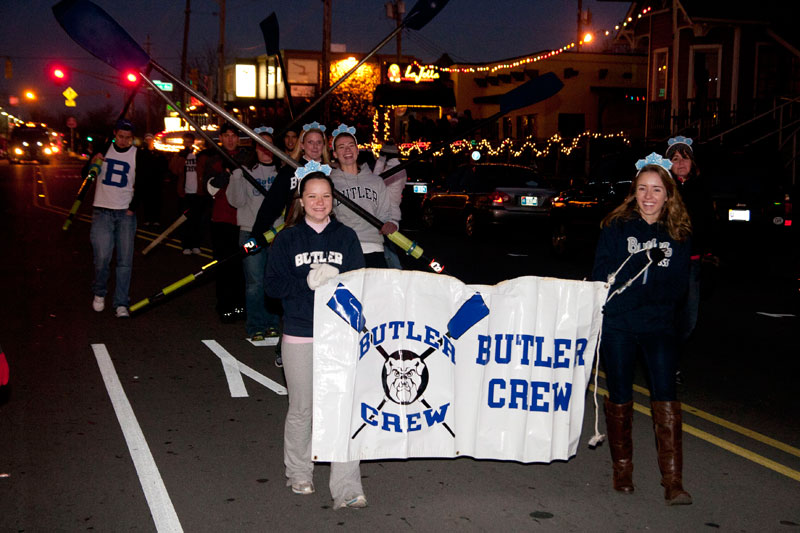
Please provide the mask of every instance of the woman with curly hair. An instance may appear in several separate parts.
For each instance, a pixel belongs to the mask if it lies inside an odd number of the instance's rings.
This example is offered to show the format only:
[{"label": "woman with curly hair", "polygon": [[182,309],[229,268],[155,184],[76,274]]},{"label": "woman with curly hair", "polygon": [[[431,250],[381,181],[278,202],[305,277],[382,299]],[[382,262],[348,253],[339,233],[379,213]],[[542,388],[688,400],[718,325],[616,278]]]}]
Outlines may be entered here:
[{"label": "woman with curly hair", "polygon": [[[691,504],[691,496],[682,487],[682,458],[681,405],[676,399],[675,370],[678,348],[675,327],[675,312],[688,287],[690,220],[669,170],[671,163],[655,153],[636,163],[638,171],[625,201],[603,220],[593,271],[593,279],[609,282],[611,296],[605,306],[600,352],[606,375],[609,396],[605,401],[607,428],[613,464],[613,488],[624,493],[633,493],[632,433],[634,372],[637,354],[643,354],[651,395],[652,415],[657,443],[658,459],[667,505]],[[664,257],[645,268],[650,253],[639,253],[653,248],[659,248]],[[633,278],[634,282],[626,287],[626,282]]]}]

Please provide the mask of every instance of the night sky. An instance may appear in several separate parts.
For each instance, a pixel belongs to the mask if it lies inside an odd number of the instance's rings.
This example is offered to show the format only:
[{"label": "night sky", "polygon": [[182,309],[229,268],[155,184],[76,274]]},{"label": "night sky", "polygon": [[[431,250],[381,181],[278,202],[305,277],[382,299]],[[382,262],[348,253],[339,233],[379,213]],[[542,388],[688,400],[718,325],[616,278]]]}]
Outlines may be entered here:
[{"label": "night sky", "polygon": [[[478,0],[450,0],[438,16],[421,30],[404,32],[403,51],[432,62],[445,52],[459,62],[486,62],[557,48],[576,39],[577,0],[504,0],[489,2]],[[55,62],[84,72],[72,72],[68,84],[78,92],[76,115],[109,103],[116,106],[122,101],[122,91],[112,83],[97,80],[96,76],[114,76],[115,72],[99,60],[91,56],[70,39],[56,21],[51,10],[56,0],[3,0],[0,4],[0,18],[3,22],[0,45],[0,59],[12,58],[13,79],[0,78],[0,105],[5,106],[8,95],[18,95],[30,87],[39,93],[39,101],[34,105],[64,107],[61,92],[48,78],[48,66]],[[236,57],[252,57],[265,53],[265,47],[258,23],[274,10],[280,24],[280,47],[294,49],[320,49],[322,40],[323,3],[319,0],[226,0],[226,58],[229,62]],[[96,0],[143,48],[149,36],[152,57],[175,73],[179,73],[183,28],[185,0],[142,0],[122,1]],[[346,45],[348,52],[367,52],[391,32],[395,23],[386,17],[383,0],[333,0],[332,42]],[[215,53],[219,34],[218,3],[214,0],[192,0],[188,59]],[[583,0],[583,9],[591,9],[593,29],[610,29],[625,16],[629,3]],[[394,54],[396,46],[393,40],[382,49],[382,53]],[[406,10],[410,10],[416,0],[406,0]]]}]

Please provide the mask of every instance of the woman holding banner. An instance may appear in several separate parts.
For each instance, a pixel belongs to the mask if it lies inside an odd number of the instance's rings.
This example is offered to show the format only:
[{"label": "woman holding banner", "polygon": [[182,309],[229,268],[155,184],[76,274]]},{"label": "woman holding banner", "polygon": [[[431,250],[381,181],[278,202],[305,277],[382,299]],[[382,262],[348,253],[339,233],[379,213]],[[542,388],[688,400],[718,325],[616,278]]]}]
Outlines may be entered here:
[{"label": "woman holding banner", "polygon": [[[633,493],[632,432],[633,408],[632,389],[637,352],[643,353],[651,395],[652,415],[657,444],[658,460],[667,505],[691,504],[691,496],[682,487],[682,437],[681,404],[676,400],[675,369],[678,350],[675,319],[676,310],[688,287],[690,220],[669,170],[671,162],[654,153],[636,163],[638,171],[626,200],[603,220],[593,271],[593,280],[609,281],[611,294],[605,305],[600,352],[606,373],[609,396],[605,402],[607,429],[613,464],[613,488],[625,493]],[[653,252],[652,264],[648,263],[652,248],[658,248],[660,253]]]},{"label": "woman holding banner", "polygon": [[[329,176],[331,168],[313,161],[297,169],[295,177],[300,180],[298,187],[299,199],[286,221],[288,227],[277,235],[269,253],[265,283],[267,295],[281,299],[284,307],[283,364],[289,396],[289,407],[286,418],[284,440],[284,458],[287,483],[295,494],[306,495],[314,493],[313,476],[314,465],[311,458],[313,380],[313,326],[314,290],[340,273],[364,267],[364,258],[355,231],[330,218],[333,205],[333,184]],[[367,505],[361,482],[359,461],[331,463],[330,489],[335,508],[361,508]]]}]

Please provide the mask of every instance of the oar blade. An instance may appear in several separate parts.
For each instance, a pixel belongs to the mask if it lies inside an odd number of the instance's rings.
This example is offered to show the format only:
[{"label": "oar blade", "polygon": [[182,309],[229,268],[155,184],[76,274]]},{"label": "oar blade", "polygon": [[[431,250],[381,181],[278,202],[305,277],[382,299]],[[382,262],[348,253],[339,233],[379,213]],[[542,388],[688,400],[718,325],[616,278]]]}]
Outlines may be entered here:
[{"label": "oar blade", "polygon": [[280,50],[279,43],[279,27],[277,17],[274,11],[268,17],[261,21],[260,26],[265,42],[267,55],[270,56],[279,54]]},{"label": "oar blade", "polygon": [[360,332],[364,329],[366,323],[361,302],[341,283],[339,283],[334,293],[327,303],[328,307],[331,309],[354,329],[355,331]]},{"label": "oar blade", "polygon": [[557,94],[563,87],[563,83],[554,72],[550,72],[532,79],[527,82],[503,95],[500,100],[500,111],[504,114],[540,102]]},{"label": "oar blade", "polygon": [[489,315],[489,310],[484,301],[480,293],[475,293],[463,304],[447,324],[448,333],[453,339],[458,339],[467,331],[485,317]]},{"label": "oar blade", "polygon": [[405,17],[403,24],[408,28],[418,31],[434,18],[446,5],[448,0],[419,0]]},{"label": "oar blade", "polygon": [[74,41],[91,54],[118,70],[136,69],[137,71],[144,68],[150,61],[149,56],[117,22],[101,8],[88,0],[62,0],[52,8],[57,21]]}]

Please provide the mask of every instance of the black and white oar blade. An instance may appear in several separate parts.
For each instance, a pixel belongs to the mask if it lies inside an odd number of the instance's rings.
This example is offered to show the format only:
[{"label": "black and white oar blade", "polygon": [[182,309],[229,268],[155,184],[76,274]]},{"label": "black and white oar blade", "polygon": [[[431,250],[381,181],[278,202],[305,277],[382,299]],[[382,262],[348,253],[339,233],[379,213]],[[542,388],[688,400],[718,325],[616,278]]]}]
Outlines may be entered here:
[{"label": "black and white oar blade", "polygon": [[443,9],[448,0],[419,0],[406,16],[403,22],[405,27],[415,30],[419,30],[423,27]]},{"label": "black and white oar blade", "polygon": [[279,43],[279,27],[277,17],[274,11],[259,24],[265,41],[267,55],[271,56],[279,54],[280,50]]},{"label": "black and white oar blade", "polygon": [[536,77],[503,95],[500,100],[500,111],[504,114],[514,110],[529,106],[547,99],[558,93],[563,87],[563,83],[553,72],[549,72],[541,76]]},{"label": "black and white oar blade", "polygon": [[150,61],[149,56],[115,20],[97,5],[87,0],[62,0],[53,7],[53,12],[57,20],[71,38],[83,48],[96,57],[118,70],[134,69],[139,70],[144,68]]}]

